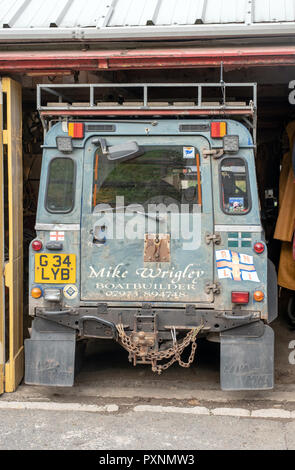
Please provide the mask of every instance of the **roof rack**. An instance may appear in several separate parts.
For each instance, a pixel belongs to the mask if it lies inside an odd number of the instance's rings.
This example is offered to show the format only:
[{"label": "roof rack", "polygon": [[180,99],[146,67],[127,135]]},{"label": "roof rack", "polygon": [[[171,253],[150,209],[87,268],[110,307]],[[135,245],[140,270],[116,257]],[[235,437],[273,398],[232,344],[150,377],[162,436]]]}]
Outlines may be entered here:
[{"label": "roof rack", "polygon": [[[234,117],[238,119],[242,119],[253,133],[254,140],[256,143],[257,109],[257,83],[226,83],[222,80],[218,83],[139,83],[113,84],[109,83],[99,84],[37,84],[37,106],[44,128],[48,130],[48,123],[55,118],[62,119],[75,119],[100,117],[117,118],[144,116],[149,117],[180,116],[188,118],[193,116],[206,117]],[[244,101],[239,101],[229,94],[238,88]],[[155,98],[155,92],[157,88],[161,90]],[[48,101],[53,97],[58,99],[54,101]],[[173,92],[175,97],[170,97]]]}]

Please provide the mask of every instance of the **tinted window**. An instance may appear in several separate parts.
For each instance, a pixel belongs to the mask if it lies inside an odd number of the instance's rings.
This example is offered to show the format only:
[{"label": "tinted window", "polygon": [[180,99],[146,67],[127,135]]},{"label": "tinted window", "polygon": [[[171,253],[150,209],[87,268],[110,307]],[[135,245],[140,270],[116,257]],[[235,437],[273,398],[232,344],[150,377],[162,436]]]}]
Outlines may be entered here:
[{"label": "tinted window", "polygon": [[244,160],[239,158],[226,158],[221,163],[221,187],[222,207],[225,212],[232,215],[237,214],[244,214],[248,212],[251,204],[250,199],[250,194],[248,172],[246,164]]},{"label": "tinted window", "polygon": [[75,165],[73,160],[69,158],[55,158],[50,162],[46,202],[46,207],[49,212],[67,213],[71,211],[74,205],[74,195]]}]

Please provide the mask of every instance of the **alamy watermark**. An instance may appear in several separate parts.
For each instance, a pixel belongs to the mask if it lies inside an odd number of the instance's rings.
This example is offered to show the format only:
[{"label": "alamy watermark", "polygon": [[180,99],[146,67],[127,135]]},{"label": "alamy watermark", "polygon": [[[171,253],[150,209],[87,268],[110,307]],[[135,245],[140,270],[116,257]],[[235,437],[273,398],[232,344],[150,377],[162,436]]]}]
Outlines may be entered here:
[{"label": "alamy watermark", "polygon": [[[182,245],[183,250],[197,250],[201,245],[201,206],[197,204],[179,204],[175,203],[165,204],[161,202],[157,204],[150,204],[146,205],[138,204],[133,204],[125,205],[123,196],[117,196],[115,208],[108,204],[99,204],[94,208],[95,221],[93,227],[93,232],[94,236],[98,241],[106,239],[126,240],[139,240],[144,239],[145,234],[162,234],[169,233],[171,240],[179,240]],[[165,200],[165,196],[156,198],[159,200]]]},{"label": "alamy watermark", "polygon": [[290,354],[289,355],[289,362],[291,365],[295,365],[295,340],[292,340],[289,344],[289,349],[291,349],[292,350]]},{"label": "alamy watermark", "polygon": [[288,98],[291,105],[295,105],[295,80],[293,80],[289,82],[289,89],[293,90],[289,93],[289,94]]}]

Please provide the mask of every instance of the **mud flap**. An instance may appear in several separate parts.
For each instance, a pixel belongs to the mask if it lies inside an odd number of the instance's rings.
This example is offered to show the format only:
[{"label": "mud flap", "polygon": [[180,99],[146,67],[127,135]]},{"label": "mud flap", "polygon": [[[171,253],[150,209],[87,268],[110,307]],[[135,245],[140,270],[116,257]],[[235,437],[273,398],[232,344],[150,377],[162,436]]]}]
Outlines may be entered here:
[{"label": "mud flap", "polygon": [[237,328],[221,333],[221,348],[220,371],[221,388],[228,391],[243,390],[259,390],[272,389],[274,386],[274,334],[273,329],[259,321],[254,323]]},{"label": "mud flap", "polygon": [[25,341],[25,384],[53,386],[73,386],[74,382],[75,366],[76,332],[74,330],[40,318],[33,319],[31,338]]}]

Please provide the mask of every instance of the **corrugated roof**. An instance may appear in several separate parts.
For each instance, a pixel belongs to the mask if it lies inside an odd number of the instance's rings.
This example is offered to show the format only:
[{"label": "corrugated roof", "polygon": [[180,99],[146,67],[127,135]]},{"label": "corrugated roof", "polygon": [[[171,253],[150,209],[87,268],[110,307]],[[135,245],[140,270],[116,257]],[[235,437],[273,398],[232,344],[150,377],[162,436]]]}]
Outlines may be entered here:
[{"label": "corrugated roof", "polygon": [[174,30],[176,37],[232,36],[262,34],[295,34],[295,0],[82,0],[0,0],[0,39],[24,39],[45,40],[51,37],[73,39],[118,39],[173,37]]}]

